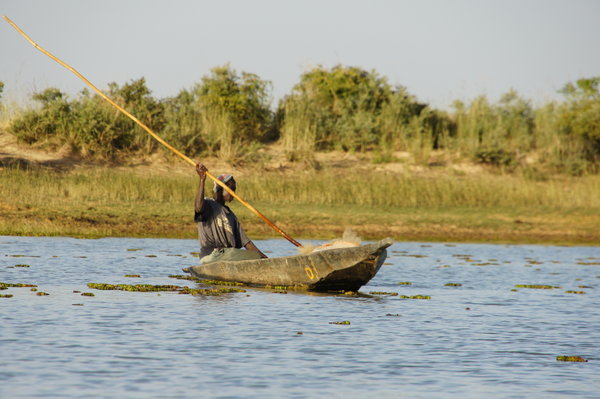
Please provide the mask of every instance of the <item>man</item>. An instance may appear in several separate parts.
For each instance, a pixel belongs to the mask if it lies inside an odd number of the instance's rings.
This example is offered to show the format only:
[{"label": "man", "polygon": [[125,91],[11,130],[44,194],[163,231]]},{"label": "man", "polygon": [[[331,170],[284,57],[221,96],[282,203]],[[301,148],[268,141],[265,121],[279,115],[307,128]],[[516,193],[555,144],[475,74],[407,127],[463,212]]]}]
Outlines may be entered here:
[{"label": "man", "polygon": [[[266,258],[265,254],[261,252],[247,236],[233,211],[225,204],[234,200],[232,195],[214,182],[213,199],[204,197],[205,185],[207,168],[199,162],[196,166],[196,171],[200,178],[195,200],[195,220],[198,225],[198,231],[201,250],[200,255],[201,263],[207,263],[219,260],[240,260]],[[217,178],[235,192],[236,183],[232,175],[222,174]]]}]

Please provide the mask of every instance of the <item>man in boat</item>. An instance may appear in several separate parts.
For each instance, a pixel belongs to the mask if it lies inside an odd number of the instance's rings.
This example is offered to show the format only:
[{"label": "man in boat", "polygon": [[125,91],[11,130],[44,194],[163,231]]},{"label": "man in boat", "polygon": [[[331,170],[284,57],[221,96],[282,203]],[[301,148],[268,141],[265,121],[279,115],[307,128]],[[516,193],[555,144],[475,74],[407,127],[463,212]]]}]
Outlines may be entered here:
[{"label": "man in boat", "polygon": [[[261,252],[247,236],[234,213],[226,204],[234,199],[231,194],[215,183],[213,187],[213,199],[204,197],[205,185],[207,168],[199,162],[196,166],[196,171],[199,176],[199,184],[195,199],[195,220],[198,226],[198,233],[201,250],[200,255],[200,260],[202,264],[217,261],[228,261],[267,258],[265,254]],[[231,174],[222,174],[217,178],[232,190],[236,191],[236,182]]]}]

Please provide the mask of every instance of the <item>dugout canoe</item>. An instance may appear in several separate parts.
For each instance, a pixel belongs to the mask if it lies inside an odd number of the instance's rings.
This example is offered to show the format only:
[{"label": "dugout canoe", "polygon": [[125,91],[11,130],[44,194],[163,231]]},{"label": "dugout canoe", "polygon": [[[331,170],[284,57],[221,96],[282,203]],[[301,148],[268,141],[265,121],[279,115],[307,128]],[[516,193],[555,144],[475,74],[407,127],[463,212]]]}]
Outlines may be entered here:
[{"label": "dugout canoe", "polygon": [[238,282],[256,286],[286,286],[298,288],[303,288],[313,291],[356,291],[371,280],[377,273],[387,256],[386,248],[394,242],[390,237],[375,243],[355,247],[331,249],[316,251],[306,255],[302,255],[254,260],[232,261],[219,261],[207,264],[184,268],[183,271],[197,278],[230,282]]}]

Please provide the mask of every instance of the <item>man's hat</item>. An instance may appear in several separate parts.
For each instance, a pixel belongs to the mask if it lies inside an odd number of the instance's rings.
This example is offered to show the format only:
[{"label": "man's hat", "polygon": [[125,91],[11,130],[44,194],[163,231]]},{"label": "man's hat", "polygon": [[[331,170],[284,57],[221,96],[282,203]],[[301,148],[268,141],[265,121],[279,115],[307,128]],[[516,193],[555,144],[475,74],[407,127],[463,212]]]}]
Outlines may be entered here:
[{"label": "man's hat", "polygon": [[[231,180],[233,180],[233,176],[230,174],[222,174],[218,176],[217,179],[225,184]],[[219,187],[215,181],[213,189],[214,192],[217,192],[217,187]]]}]

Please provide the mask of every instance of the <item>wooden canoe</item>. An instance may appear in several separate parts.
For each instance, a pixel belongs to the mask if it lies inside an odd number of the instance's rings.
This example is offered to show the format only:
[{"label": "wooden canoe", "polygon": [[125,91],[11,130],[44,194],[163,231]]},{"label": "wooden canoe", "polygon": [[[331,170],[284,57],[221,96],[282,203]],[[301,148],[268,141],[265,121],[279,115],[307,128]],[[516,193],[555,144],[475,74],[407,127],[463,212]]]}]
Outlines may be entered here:
[{"label": "wooden canoe", "polygon": [[374,277],[383,263],[387,255],[386,248],[390,246],[393,242],[391,238],[387,238],[376,243],[355,247],[331,249],[313,252],[309,254],[284,257],[254,260],[232,261],[219,261],[207,264],[184,268],[183,271],[191,274],[195,277],[202,279],[244,283],[249,285],[262,286],[284,286],[307,289],[313,291],[356,291]]}]

